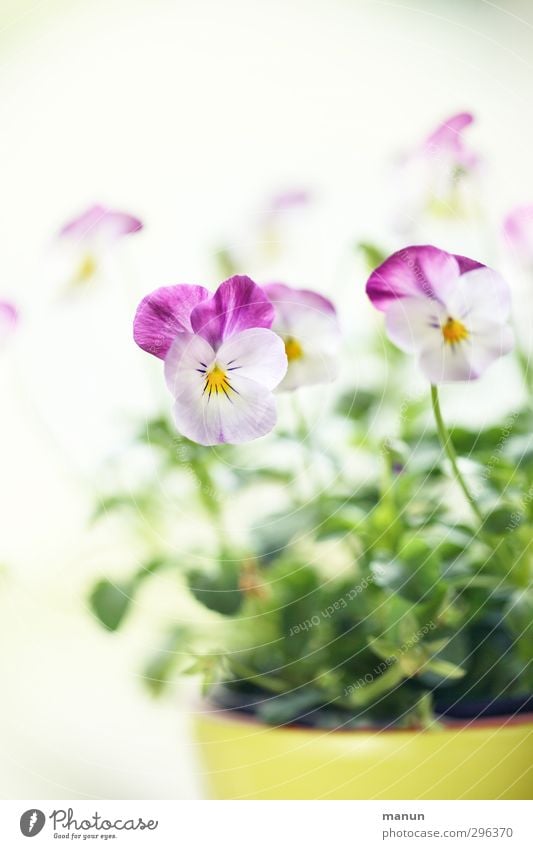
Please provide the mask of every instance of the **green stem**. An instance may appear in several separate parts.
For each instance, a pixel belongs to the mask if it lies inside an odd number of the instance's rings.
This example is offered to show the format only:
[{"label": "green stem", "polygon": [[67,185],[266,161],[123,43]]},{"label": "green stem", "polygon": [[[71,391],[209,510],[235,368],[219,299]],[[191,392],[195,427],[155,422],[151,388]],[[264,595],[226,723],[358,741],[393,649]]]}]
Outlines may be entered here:
[{"label": "green stem", "polygon": [[533,375],[532,364],[526,352],[522,349],[520,345],[517,345],[515,350],[517,359],[522,375],[525,387],[527,392],[530,393],[533,386]]},{"label": "green stem", "polygon": [[439,399],[438,390],[436,386],[432,384],[431,391],[432,406],[435,418],[438,434],[443,448],[450,462],[456,480],[462,490],[472,509],[481,522],[484,522],[484,517],[476,501],[464,479],[459,469],[457,457],[451,438],[443,419]]}]

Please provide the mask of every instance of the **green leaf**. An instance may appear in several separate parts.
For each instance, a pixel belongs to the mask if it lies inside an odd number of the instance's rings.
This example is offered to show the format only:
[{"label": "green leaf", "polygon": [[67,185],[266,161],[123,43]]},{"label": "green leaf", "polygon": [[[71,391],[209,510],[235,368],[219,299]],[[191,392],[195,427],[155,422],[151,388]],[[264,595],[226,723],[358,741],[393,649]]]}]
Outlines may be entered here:
[{"label": "green leaf", "polygon": [[93,612],[103,626],[110,631],[115,631],[121,624],[130,606],[135,585],[131,582],[114,583],[106,579],[102,579],[94,586],[89,598],[89,603]]},{"label": "green leaf", "polygon": [[117,630],[121,625],[130,608],[134,597],[140,585],[157,571],[172,564],[164,558],[158,557],[151,559],[137,570],[132,577],[126,580],[114,581],[104,578],[98,581],[93,587],[90,593],[89,602],[91,609],[103,626],[111,631]]},{"label": "green leaf", "polygon": [[343,698],[343,703],[354,707],[362,707],[368,705],[372,702],[377,700],[385,693],[396,687],[403,681],[406,676],[398,663],[394,662],[381,674],[376,676],[373,680],[367,683],[363,678],[359,687],[354,685],[344,700]]},{"label": "green leaf", "polygon": [[383,249],[372,243],[364,241],[356,243],[356,250],[362,254],[364,258],[369,271],[373,271],[384,262],[387,256]]},{"label": "green leaf", "polygon": [[424,667],[424,672],[428,671],[448,680],[456,680],[462,678],[465,674],[465,670],[447,661],[439,659],[431,659]]},{"label": "green leaf", "polygon": [[236,614],[242,605],[243,597],[239,587],[239,581],[241,570],[241,560],[221,560],[214,571],[207,573],[201,569],[190,570],[187,576],[188,585],[192,594],[199,602],[212,611],[228,616]]},{"label": "green leaf", "polygon": [[520,525],[523,521],[522,511],[510,505],[498,507],[490,512],[485,518],[483,525],[483,531],[490,534],[501,535],[508,533]]}]

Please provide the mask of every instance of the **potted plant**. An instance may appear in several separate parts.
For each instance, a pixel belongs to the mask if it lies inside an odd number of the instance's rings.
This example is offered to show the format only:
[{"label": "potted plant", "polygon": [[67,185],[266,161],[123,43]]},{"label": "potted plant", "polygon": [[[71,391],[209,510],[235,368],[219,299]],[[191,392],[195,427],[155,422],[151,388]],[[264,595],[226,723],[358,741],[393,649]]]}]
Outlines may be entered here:
[{"label": "potted plant", "polygon": [[[366,286],[370,301],[383,313],[387,339],[380,339],[392,376],[386,396],[377,384],[345,390],[319,428],[311,428],[305,411],[276,425],[276,392],[334,380],[339,358],[339,326],[333,303],[319,294],[278,284],[260,287],[244,276],[232,276],[212,295],[200,286],[174,286],[156,290],[141,302],[135,320],[135,341],[164,362],[165,377],[174,401],[172,423],[164,415],[148,423],[138,437],[156,460],[152,484],[146,480],[138,493],[111,493],[99,506],[105,515],[134,506],[137,524],[167,528],[152,540],[141,567],[123,580],[101,579],[90,593],[93,610],[109,631],[118,628],[149,577],[172,574],[192,600],[187,623],[170,626],[162,647],[145,668],[146,683],[158,693],[178,672],[202,676],[205,701],[195,714],[195,731],[212,794],[220,798],[292,799],[529,798],[533,788],[530,780],[532,611],[530,530],[533,513],[531,436],[533,417],[529,404],[491,426],[447,429],[440,406],[439,384],[475,380],[512,347],[507,286],[498,274],[479,263],[429,246],[412,246],[396,252],[373,271]],[[190,501],[189,483],[193,482],[212,532],[186,549],[182,539],[186,522],[169,519],[169,490]],[[401,390],[408,364],[395,348],[414,354],[427,385],[427,400]],[[295,479],[294,464],[328,473],[327,483]]]}]

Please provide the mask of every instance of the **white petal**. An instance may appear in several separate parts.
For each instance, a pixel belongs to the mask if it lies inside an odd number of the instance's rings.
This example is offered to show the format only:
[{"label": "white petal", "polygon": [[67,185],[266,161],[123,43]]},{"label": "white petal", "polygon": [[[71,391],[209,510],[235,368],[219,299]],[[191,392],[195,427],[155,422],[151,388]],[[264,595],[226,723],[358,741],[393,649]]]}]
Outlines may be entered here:
[{"label": "white petal", "polygon": [[476,380],[480,375],[478,365],[473,363],[470,357],[471,349],[468,342],[462,342],[456,345],[446,344],[442,338],[435,337],[433,342],[422,349],[419,358],[419,364],[424,374],[432,384],[445,382]]},{"label": "white petal", "polygon": [[243,377],[232,378],[233,391],[229,392],[229,398],[223,393],[209,395],[203,392],[204,383],[199,374],[194,377],[191,371],[181,373],[179,380],[180,384],[174,410],[175,422],[179,431],[190,439],[204,445],[227,443],[237,444],[255,439],[268,433],[276,423],[276,410],[274,397],[268,390],[251,380]]},{"label": "white petal", "polygon": [[232,337],[224,342],[217,353],[217,361],[228,374],[231,381],[236,377],[244,377],[257,382],[269,390],[275,388],[283,378],[287,370],[287,360],[283,341],[279,336],[270,330],[263,328],[250,328]]},{"label": "white petal", "polygon": [[208,369],[213,363],[215,359],[215,352],[209,343],[201,337],[195,334],[183,332],[178,333],[167,354],[164,368],[167,385],[172,394],[176,396],[182,380],[183,372],[189,372],[199,380],[199,385],[203,386],[203,378],[198,369]]},{"label": "white petal", "polygon": [[464,320],[465,325],[472,331],[477,323],[481,322],[502,323],[508,319],[510,311],[510,291],[504,279],[496,272],[488,268],[483,267],[474,269],[460,276],[444,300],[447,309],[452,317]]},{"label": "white petal", "polygon": [[494,361],[510,352],[514,345],[514,335],[512,329],[509,325],[494,324],[490,328],[487,324],[482,332],[473,333],[470,340],[470,351],[469,358],[476,371],[480,374]]},{"label": "white petal", "polygon": [[512,349],[514,341],[512,329],[507,325],[494,324],[488,331],[471,335],[468,339],[454,345],[445,343],[443,339],[434,341],[422,349],[419,359],[419,363],[424,373],[432,383],[473,380],[479,378],[483,373],[495,360],[508,353]]},{"label": "white petal", "polygon": [[304,351],[301,357],[290,361],[285,377],[278,387],[278,391],[286,391],[295,389],[301,386],[328,383],[336,379],[339,369],[338,356],[329,352],[313,351],[311,355]]},{"label": "white petal", "polygon": [[446,310],[440,302],[427,298],[419,298],[409,297],[399,299],[388,306],[385,315],[385,322],[387,333],[392,342],[407,353],[413,353],[429,345],[436,344],[442,339],[441,327],[446,318]]},{"label": "white petal", "polygon": [[292,311],[290,322],[283,331],[283,335],[288,335],[298,341],[303,349],[310,350],[320,347],[328,346],[332,352],[340,347],[341,338],[339,326],[336,315],[315,310],[298,307]]}]

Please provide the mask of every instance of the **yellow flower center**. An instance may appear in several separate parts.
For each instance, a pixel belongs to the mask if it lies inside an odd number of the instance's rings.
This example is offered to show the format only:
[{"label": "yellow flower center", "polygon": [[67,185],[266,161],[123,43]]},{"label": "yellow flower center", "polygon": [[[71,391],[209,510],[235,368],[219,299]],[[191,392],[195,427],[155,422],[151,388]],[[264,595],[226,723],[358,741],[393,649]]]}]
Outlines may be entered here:
[{"label": "yellow flower center", "polygon": [[302,357],[303,353],[302,347],[299,342],[295,339],[291,337],[287,337],[285,340],[285,351],[289,362],[296,360]]},{"label": "yellow flower center", "polygon": [[454,345],[465,340],[469,337],[469,333],[466,327],[461,321],[448,317],[447,321],[442,326],[442,334],[446,343]]},{"label": "yellow flower center", "polygon": [[205,375],[205,380],[203,394],[207,393],[209,398],[214,394],[218,395],[222,393],[229,399],[230,397],[230,392],[234,391],[229,382],[226,372],[216,363],[212,370]]},{"label": "yellow flower center", "polygon": [[76,273],[74,283],[82,283],[86,282],[93,277],[96,271],[97,267],[96,261],[93,255],[88,253],[83,256]]}]

